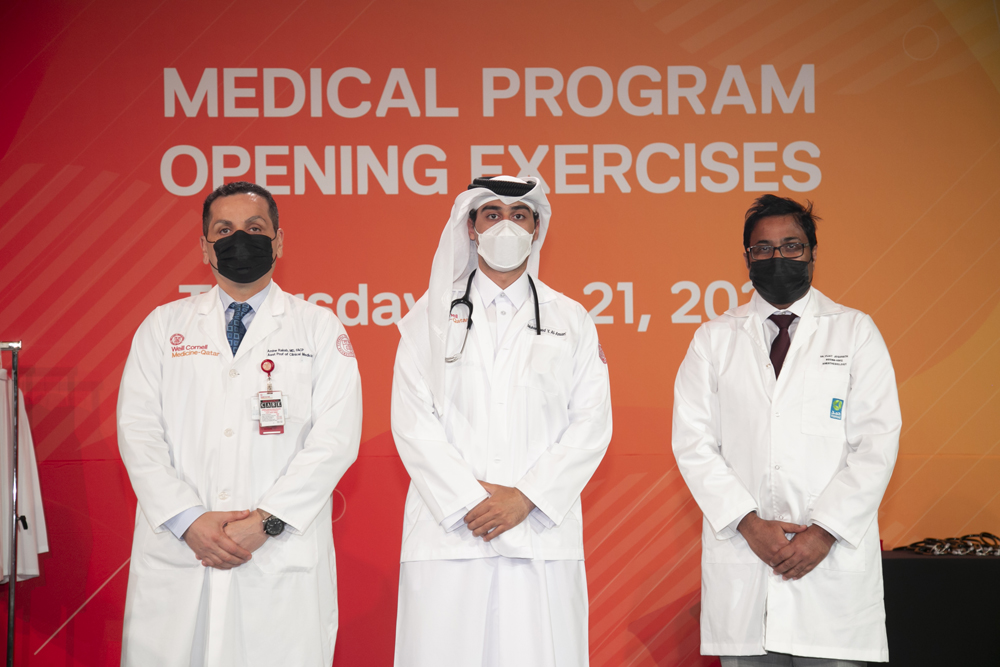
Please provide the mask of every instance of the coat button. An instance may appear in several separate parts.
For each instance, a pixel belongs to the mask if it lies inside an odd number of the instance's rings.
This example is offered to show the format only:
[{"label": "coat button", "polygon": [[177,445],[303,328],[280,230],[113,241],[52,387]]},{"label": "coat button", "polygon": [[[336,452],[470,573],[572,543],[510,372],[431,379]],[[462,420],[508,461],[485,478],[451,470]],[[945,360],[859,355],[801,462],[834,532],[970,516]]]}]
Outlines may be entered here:
[{"label": "coat button", "polygon": [[224,431],[224,435],[227,437],[232,437],[235,433],[233,429],[229,428],[228,428]]},{"label": "coat button", "polygon": [[774,468],[776,470],[780,470],[780,465],[775,465]]},{"label": "coat button", "polygon": [[239,374],[237,370],[232,368],[229,372],[229,377],[232,378],[236,378]]},{"label": "coat button", "polygon": [[221,500],[227,500],[230,498],[230,494],[226,491],[225,490],[220,493],[219,492],[218,498]]}]

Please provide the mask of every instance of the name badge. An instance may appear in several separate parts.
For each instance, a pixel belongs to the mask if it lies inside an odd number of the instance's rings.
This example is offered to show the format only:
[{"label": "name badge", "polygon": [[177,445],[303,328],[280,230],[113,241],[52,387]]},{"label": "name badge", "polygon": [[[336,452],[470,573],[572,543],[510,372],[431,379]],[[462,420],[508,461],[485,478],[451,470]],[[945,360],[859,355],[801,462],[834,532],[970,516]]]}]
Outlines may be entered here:
[{"label": "name badge", "polygon": [[283,433],[285,420],[282,399],[282,395],[280,391],[263,391],[258,393],[259,413],[259,433],[262,435]]},{"label": "name badge", "polygon": [[275,366],[273,360],[267,359],[261,363],[261,368],[267,375],[267,391],[258,392],[259,418],[259,433],[263,435],[283,433],[285,420],[281,391],[274,391],[271,382],[271,373]]}]

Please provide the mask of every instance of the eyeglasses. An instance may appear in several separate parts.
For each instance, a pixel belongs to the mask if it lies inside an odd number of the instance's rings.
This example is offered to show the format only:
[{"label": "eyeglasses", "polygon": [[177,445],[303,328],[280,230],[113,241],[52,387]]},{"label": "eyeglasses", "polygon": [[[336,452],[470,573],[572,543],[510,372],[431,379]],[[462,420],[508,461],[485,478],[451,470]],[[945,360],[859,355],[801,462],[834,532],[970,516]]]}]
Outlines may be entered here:
[{"label": "eyeglasses", "polygon": [[747,249],[753,259],[758,260],[768,259],[772,258],[775,250],[777,249],[783,258],[797,258],[802,256],[807,245],[799,242],[792,242],[780,246],[762,245],[755,245],[748,248]]}]

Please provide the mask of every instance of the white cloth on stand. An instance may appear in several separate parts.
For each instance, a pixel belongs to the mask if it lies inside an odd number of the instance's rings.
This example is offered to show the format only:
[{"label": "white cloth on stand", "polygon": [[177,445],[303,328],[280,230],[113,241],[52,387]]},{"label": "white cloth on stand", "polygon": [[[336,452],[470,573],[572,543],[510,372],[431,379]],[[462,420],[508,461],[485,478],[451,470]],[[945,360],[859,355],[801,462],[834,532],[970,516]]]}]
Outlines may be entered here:
[{"label": "white cloth on stand", "polygon": [[[21,528],[18,537],[18,581],[39,576],[38,554],[48,552],[47,534],[31,432],[26,413],[23,393],[19,391],[18,482],[18,508],[21,516],[25,517],[28,529]],[[12,516],[10,487],[12,455],[12,393],[13,383],[6,370],[0,366],[0,442],[3,454],[0,458],[0,478],[3,490],[0,501],[0,542],[2,546],[2,583],[7,583],[9,576],[10,542],[10,532]]]}]

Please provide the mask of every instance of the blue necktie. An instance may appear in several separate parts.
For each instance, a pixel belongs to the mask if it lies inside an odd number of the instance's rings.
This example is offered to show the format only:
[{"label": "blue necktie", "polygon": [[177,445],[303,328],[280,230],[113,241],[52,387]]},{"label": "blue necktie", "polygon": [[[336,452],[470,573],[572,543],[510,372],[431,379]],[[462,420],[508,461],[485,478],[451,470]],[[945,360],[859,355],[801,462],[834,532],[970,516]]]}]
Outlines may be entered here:
[{"label": "blue necktie", "polygon": [[227,336],[233,355],[235,355],[246,332],[246,328],[241,319],[251,310],[251,306],[247,303],[240,303],[234,302],[230,306],[234,313],[234,316],[227,326],[226,331]]}]

